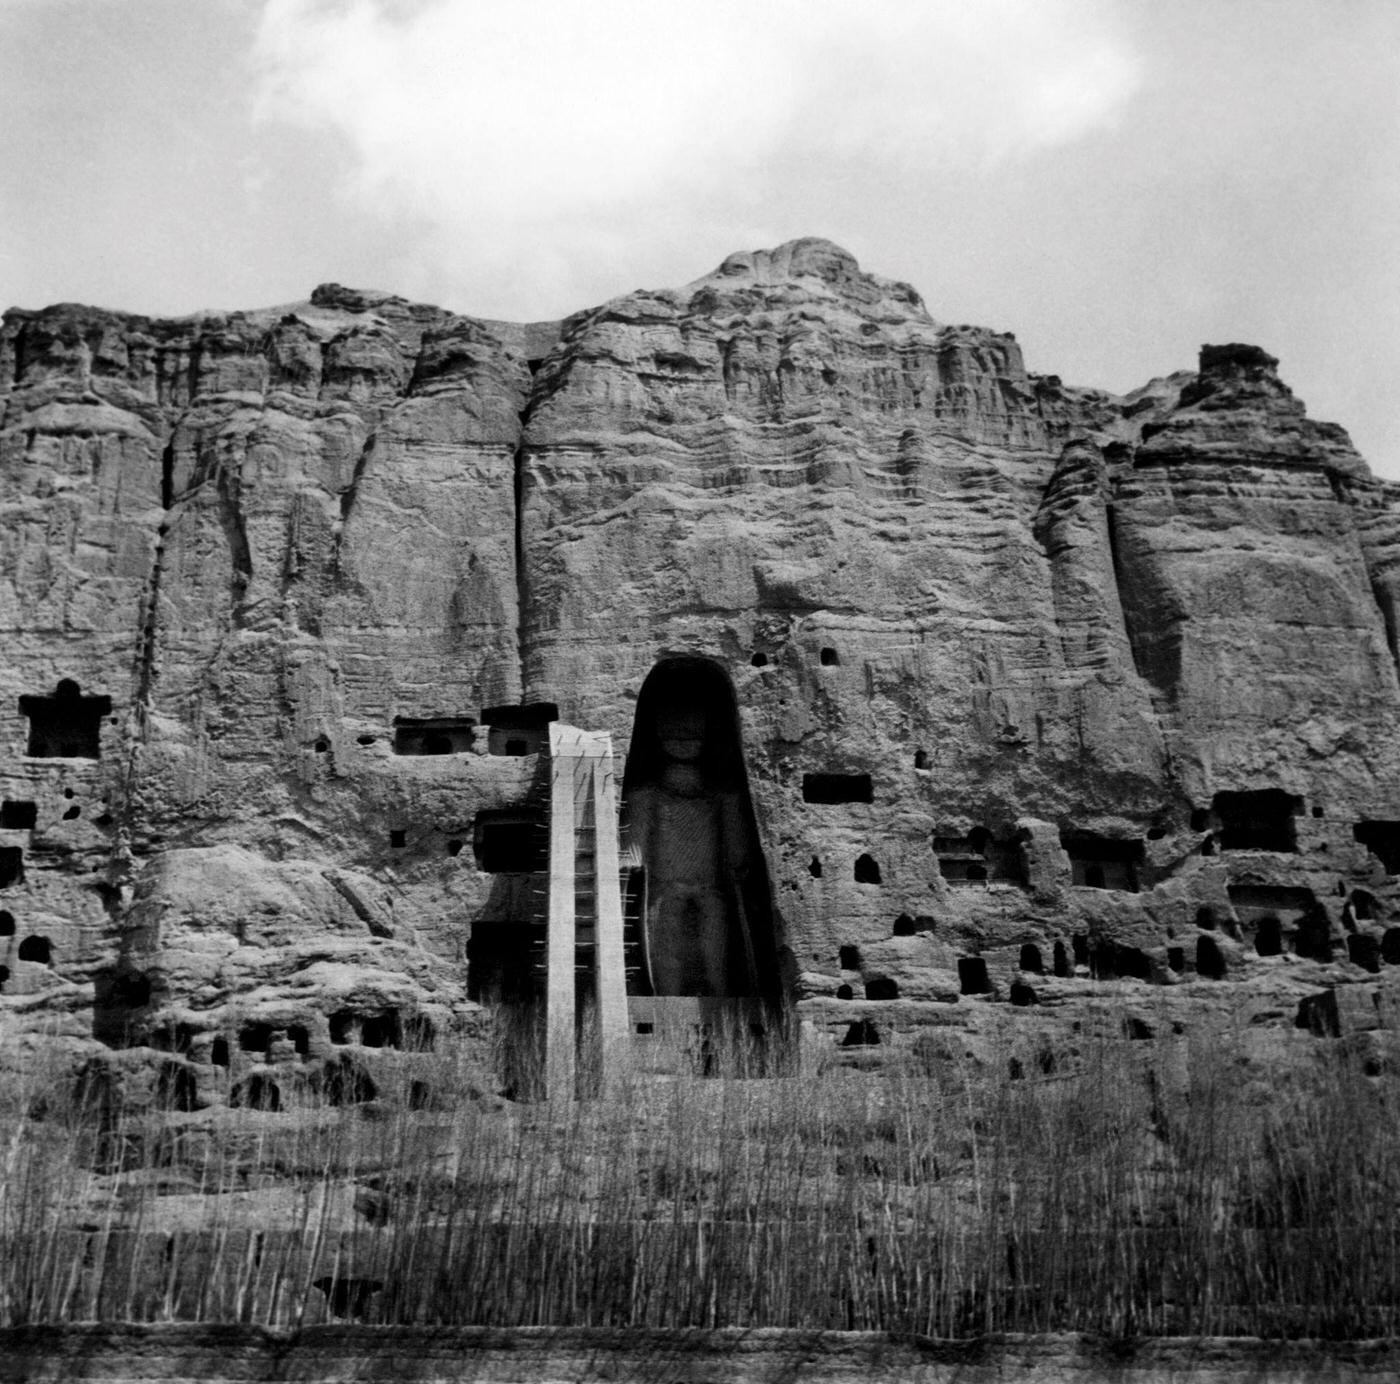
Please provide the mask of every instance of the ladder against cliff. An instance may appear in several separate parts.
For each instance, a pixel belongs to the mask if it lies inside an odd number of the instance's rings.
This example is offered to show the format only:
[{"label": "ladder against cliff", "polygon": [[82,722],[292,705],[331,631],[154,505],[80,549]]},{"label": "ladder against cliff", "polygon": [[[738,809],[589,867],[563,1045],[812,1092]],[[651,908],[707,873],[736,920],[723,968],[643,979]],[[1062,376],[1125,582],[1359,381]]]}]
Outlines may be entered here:
[{"label": "ladder against cliff", "polygon": [[[585,1056],[595,1061],[603,1085],[618,1075],[626,1058],[629,1036],[619,864],[616,782],[611,737],[607,732],[591,732],[554,722],[549,727],[550,780],[549,869],[546,954],[546,1090],[550,1098],[571,1099],[576,1094],[581,1041],[597,1047]],[[591,988],[593,999],[593,1023],[579,1030],[578,1000]]]}]

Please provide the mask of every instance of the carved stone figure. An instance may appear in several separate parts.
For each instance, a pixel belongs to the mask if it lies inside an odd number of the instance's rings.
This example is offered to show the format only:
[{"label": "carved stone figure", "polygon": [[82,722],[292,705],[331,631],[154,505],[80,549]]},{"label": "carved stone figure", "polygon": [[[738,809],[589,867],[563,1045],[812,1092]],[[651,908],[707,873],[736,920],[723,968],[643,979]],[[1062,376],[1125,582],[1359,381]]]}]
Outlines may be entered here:
[{"label": "carved stone figure", "polygon": [[733,728],[726,724],[723,676],[700,660],[664,663],[652,675],[639,708],[626,792],[627,858],[646,872],[641,912],[643,968],[656,995],[714,996],[757,993],[762,989],[754,930],[745,896],[752,896],[759,856]]}]

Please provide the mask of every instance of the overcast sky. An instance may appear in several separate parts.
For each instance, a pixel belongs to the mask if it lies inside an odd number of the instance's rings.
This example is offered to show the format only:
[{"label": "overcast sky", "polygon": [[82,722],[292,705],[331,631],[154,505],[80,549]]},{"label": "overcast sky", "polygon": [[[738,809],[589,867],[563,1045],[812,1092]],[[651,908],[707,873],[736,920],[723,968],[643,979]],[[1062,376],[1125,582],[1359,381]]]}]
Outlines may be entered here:
[{"label": "overcast sky", "polygon": [[1343,423],[1378,473],[1400,475],[1400,0],[471,0],[0,0],[0,300],[31,308],[66,299],[161,315],[301,300],[322,280],[384,289],[485,317],[554,318],[635,288],[683,285],[730,253],[815,233],[847,246],[867,269],[914,283],[936,319],[1015,331],[1031,369],[1122,392],[1173,369],[1193,368],[1199,343],[1238,340],[1264,345],[1313,416]]}]

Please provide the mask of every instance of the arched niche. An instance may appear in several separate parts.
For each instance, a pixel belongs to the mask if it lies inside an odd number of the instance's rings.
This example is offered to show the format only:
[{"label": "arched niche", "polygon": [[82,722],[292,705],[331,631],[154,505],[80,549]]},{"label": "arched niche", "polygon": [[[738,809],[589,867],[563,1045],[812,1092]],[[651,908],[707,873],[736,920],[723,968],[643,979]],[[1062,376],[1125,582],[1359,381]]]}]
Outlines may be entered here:
[{"label": "arched niche", "polygon": [[629,981],[635,992],[663,996],[740,996],[776,998],[780,990],[769,880],[748,788],[735,693],[724,669],[706,659],[676,656],[659,661],[640,689],[623,786],[624,858],[634,865],[627,910],[638,956]]}]

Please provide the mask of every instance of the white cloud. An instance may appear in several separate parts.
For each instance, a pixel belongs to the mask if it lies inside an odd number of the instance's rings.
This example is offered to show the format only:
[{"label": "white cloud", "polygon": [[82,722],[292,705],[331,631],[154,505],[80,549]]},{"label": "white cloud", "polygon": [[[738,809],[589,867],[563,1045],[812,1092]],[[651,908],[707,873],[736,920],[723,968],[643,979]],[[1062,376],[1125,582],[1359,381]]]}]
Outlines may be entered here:
[{"label": "white cloud", "polygon": [[[571,271],[559,256],[626,255],[628,247],[709,216],[742,226],[766,219],[785,181],[847,159],[909,177],[993,164],[1074,139],[1114,116],[1138,83],[1138,63],[1102,0],[893,0],[860,4],[840,0],[361,0],[266,0],[257,37],[259,115],[340,134],[351,153],[345,187],[365,209],[413,218],[430,232],[425,244],[447,279],[476,294],[527,269],[544,294],[567,293]],[[560,282],[541,282],[541,269],[553,259]]]}]

